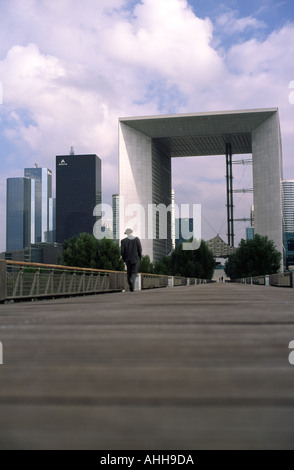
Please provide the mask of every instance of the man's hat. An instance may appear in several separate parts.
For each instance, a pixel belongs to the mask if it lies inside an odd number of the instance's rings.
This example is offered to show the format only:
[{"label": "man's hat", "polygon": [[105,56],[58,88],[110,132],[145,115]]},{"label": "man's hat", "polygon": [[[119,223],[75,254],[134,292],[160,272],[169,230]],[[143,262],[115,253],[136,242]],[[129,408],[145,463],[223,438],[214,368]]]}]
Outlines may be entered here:
[{"label": "man's hat", "polygon": [[133,231],[133,230],[129,228],[128,227],[124,233],[124,234],[128,235],[134,232]]}]

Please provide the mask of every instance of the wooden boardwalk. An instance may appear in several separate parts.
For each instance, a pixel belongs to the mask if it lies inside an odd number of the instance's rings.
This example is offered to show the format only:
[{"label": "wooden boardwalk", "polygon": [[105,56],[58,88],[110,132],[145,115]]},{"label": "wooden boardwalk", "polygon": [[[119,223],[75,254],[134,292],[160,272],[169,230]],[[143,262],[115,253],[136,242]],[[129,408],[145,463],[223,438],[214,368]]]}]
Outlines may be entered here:
[{"label": "wooden boardwalk", "polygon": [[93,449],[106,450],[119,449],[166,450],[229,449],[294,449],[294,367],[289,364],[289,342],[294,339],[294,289],[223,284],[207,285],[161,289],[131,293],[120,293],[67,299],[0,305],[0,340],[3,346],[3,363],[0,367],[0,449]]}]

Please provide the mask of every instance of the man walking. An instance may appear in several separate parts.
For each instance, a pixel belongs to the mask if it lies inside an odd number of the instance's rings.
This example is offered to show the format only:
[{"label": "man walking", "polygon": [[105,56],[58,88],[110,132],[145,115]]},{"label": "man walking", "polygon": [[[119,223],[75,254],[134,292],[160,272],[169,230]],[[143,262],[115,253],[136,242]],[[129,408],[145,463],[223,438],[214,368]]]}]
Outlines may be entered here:
[{"label": "man walking", "polygon": [[124,233],[128,236],[121,241],[121,251],[122,257],[127,267],[127,278],[129,286],[131,292],[133,292],[140,261],[142,257],[142,249],[141,242],[139,238],[133,236],[133,230],[129,228]]}]

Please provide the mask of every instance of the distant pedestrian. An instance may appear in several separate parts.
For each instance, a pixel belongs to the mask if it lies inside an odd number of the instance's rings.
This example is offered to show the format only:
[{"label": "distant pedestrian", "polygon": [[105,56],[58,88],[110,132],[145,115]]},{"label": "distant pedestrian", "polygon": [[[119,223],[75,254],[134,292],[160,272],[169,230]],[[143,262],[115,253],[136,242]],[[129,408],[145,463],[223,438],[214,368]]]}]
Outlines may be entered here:
[{"label": "distant pedestrian", "polygon": [[122,257],[127,267],[127,279],[131,293],[134,291],[135,282],[139,267],[139,264],[142,257],[142,249],[141,242],[139,238],[133,236],[133,230],[129,228],[124,232],[128,236],[121,241],[121,251]]}]

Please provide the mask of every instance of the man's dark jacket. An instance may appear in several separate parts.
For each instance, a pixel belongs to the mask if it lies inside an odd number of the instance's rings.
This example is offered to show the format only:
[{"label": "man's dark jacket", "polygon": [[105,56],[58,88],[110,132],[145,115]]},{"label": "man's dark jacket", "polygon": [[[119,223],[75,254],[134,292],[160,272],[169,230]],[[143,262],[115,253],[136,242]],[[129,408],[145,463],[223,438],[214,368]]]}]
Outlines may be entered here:
[{"label": "man's dark jacket", "polygon": [[121,241],[121,252],[124,262],[132,264],[138,263],[142,256],[142,248],[140,240],[138,237],[128,237],[122,240]]}]

